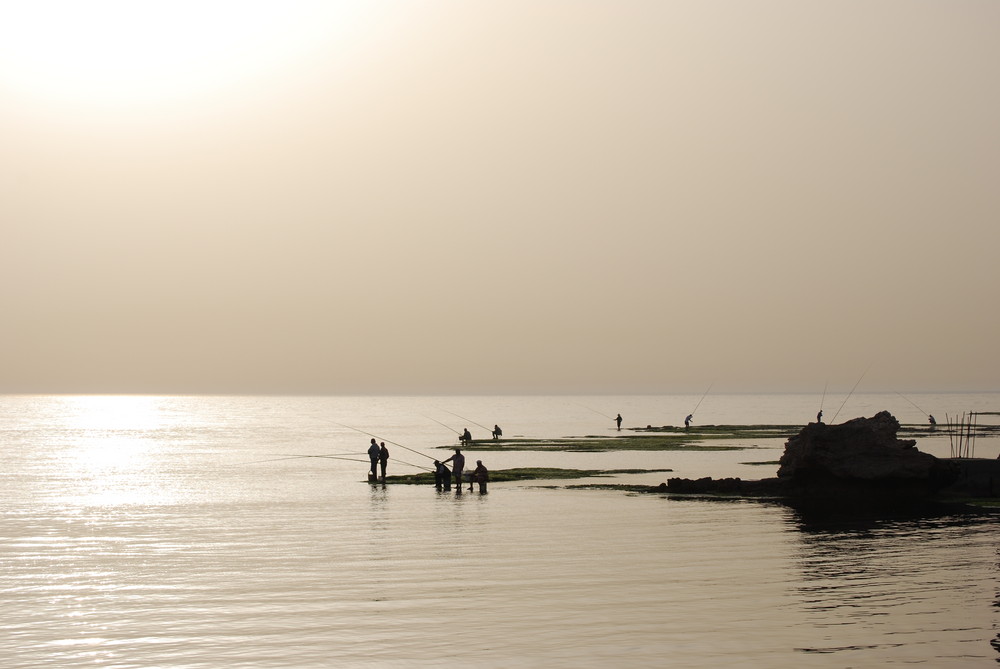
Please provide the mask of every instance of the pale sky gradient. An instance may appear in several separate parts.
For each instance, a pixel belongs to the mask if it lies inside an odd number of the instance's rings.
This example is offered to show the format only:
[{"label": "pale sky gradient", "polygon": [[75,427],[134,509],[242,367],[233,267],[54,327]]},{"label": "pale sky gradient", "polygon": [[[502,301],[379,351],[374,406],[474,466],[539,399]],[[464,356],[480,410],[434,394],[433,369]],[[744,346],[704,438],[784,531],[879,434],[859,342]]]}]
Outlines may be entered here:
[{"label": "pale sky gradient", "polygon": [[0,307],[0,392],[293,393],[701,393],[711,384],[720,392],[848,390],[865,373],[865,390],[1000,390],[1000,1],[763,0],[312,2],[39,2],[0,2]]}]

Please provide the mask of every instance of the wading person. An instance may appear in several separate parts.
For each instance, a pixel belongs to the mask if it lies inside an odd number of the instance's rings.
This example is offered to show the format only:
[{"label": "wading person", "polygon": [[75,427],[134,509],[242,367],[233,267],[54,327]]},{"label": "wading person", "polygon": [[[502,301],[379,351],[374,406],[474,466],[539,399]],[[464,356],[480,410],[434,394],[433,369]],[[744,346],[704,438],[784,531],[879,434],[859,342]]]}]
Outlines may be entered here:
[{"label": "wading person", "polygon": [[385,483],[387,462],[389,458],[389,452],[384,442],[381,442],[378,456],[381,470],[381,479],[383,483]]},{"label": "wading person", "polygon": [[[480,494],[487,494],[487,483],[489,480],[488,471],[481,461],[477,461],[477,466],[473,474],[473,478],[478,484]],[[470,491],[472,490],[470,482]]]},{"label": "wading person", "polygon": [[458,491],[460,492],[462,488],[462,478],[465,460],[465,456],[461,453],[461,449],[457,448],[456,447],[454,455],[444,461],[445,462],[453,462],[452,471]]},{"label": "wading person", "polygon": [[370,442],[370,446],[367,451],[371,462],[370,475],[369,479],[377,479],[377,470],[380,452],[380,449],[373,437]]},{"label": "wading person", "polygon": [[443,486],[446,489],[450,489],[450,483],[451,473],[447,466],[438,460],[434,460],[434,467],[435,487],[440,490]]}]

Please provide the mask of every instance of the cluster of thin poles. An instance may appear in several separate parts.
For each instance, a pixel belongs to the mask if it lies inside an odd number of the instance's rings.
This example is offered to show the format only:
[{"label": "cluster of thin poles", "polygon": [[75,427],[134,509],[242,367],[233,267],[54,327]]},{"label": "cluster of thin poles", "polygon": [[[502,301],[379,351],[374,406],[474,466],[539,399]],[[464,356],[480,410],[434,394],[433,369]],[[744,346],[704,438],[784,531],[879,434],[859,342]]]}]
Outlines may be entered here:
[{"label": "cluster of thin poles", "polygon": [[976,433],[977,413],[973,412],[964,413],[953,417],[946,414],[950,444],[952,458],[974,458],[974,448]]}]

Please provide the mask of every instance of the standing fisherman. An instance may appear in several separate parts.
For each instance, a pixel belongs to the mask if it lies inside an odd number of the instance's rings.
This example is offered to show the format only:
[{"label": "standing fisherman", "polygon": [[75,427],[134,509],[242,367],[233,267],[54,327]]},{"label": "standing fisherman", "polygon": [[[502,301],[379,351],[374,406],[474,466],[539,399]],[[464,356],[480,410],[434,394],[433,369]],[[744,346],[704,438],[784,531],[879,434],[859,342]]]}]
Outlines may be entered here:
[{"label": "standing fisherman", "polygon": [[620,413],[618,413],[615,419],[616,424],[617,426],[617,430],[620,431],[622,422],[623,421],[622,417]]},{"label": "standing fisherman", "polygon": [[688,429],[693,418],[693,414],[689,414],[689,416],[688,414],[684,420],[685,428],[686,429]]},{"label": "standing fisherman", "polygon": [[389,458],[389,452],[383,441],[380,447],[378,456],[381,469],[381,479],[383,483],[385,483],[387,462]]},{"label": "standing fisherman", "polygon": [[455,454],[443,462],[453,462],[453,475],[459,492],[461,492],[462,486],[462,478],[465,460],[465,456],[461,452],[461,448],[455,448]]},{"label": "standing fisherman", "polygon": [[374,437],[373,439],[372,437],[370,446],[367,452],[369,456],[371,463],[369,480],[377,479],[377,470],[380,453],[380,449]]}]

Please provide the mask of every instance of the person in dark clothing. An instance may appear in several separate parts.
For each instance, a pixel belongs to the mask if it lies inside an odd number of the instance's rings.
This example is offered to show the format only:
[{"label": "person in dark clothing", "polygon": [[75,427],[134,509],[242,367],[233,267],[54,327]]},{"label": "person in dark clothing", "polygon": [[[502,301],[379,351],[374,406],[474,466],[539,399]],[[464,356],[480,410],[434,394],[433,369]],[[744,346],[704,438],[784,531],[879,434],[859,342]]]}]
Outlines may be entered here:
[{"label": "person in dark clothing", "polygon": [[687,415],[684,421],[685,427],[685,429],[688,429],[693,418],[693,414],[688,414],[690,415]]},{"label": "person in dark clothing", "polygon": [[617,430],[620,431],[622,422],[623,420],[621,415],[620,413],[616,416],[615,421],[617,425]]},{"label": "person in dark clothing", "polygon": [[460,437],[460,441],[464,444],[468,444],[472,441],[472,437],[470,431],[465,427],[464,431]]},{"label": "person in dark clothing", "polygon": [[377,470],[379,459],[380,449],[373,437],[367,452],[371,462],[370,473],[369,480],[377,478]]},{"label": "person in dark clothing", "polygon": [[501,435],[502,437],[502,432],[501,428],[497,425],[495,424],[492,434],[494,440],[497,440]]},{"label": "person in dark clothing", "polygon": [[[487,494],[487,483],[489,480],[488,469],[483,465],[482,461],[477,461],[477,466],[474,471],[473,478],[478,484],[480,494]],[[472,490],[470,482],[470,491]]]},{"label": "person in dark clothing", "polygon": [[817,415],[816,422],[818,423],[822,423],[823,410],[820,410]]},{"label": "person in dark clothing", "polygon": [[384,442],[381,442],[379,453],[379,459],[381,471],[381,481],[385,483],[387,462],[389,458],[389,452]]},{"label": "person in dark clothing", "polygon": [[444,461],[445,462],[453,462],[452,472],[459,491],[461,491],[463,470],[464,470],[465,456],[461,453],[461,449],[457,448],[456,447],[454,455]]},{"label": "person in dark clothing", "polygon": [[450,488],[451,471],[441,462],[435,459],[434,464],[435,468],[434,472],[435,480],[435,487],[440,490],[443,486],[445,490]]}]

